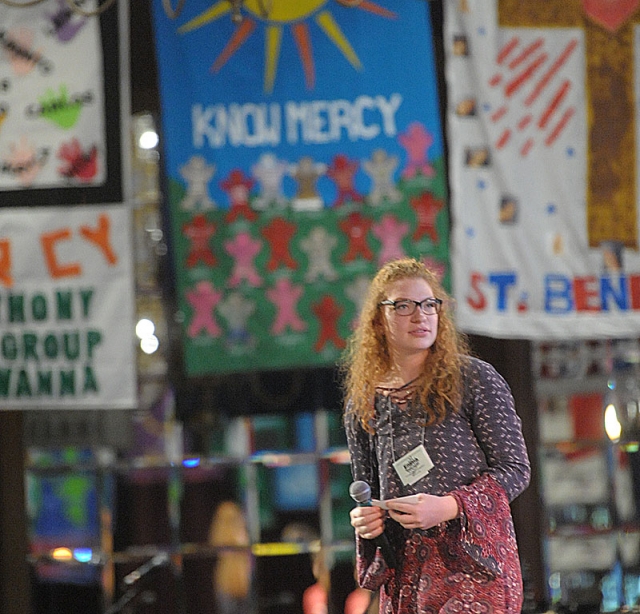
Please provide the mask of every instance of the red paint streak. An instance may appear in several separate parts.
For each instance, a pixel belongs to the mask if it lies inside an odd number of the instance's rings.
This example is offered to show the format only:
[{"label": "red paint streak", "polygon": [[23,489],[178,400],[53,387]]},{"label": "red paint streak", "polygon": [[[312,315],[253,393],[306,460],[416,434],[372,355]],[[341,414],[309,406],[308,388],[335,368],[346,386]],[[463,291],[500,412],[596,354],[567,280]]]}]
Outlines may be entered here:
[{"label": "red paint streak", "polygon": [[489,85],[493,87],[494,87],[499,84],[502,80],[502,75],[498,73],[499,74],[494,75],[489,81]]},{"label": "red paint streak", "polygon": [[521,131],[525,129],[531,122],[532,120],[532,114],[528,114],[521,119],[520,119],[518,123],[517,124],[518,129]]},{"label": "red paint streak", "polygon": [[307,89],[313,89],[315,85],[315,70],[311,46],[311,42],[307,25],[303,22],[299,22],[292,27],[294,38],[297,45],[299,54],[302,61]]},{"label": "red paint streak", "polygon": [[497,62],[500,66],[503,63],[514,48],[517,47],[520,41],[519,37],[513,37],[499,52],[497,58]]},{"label": "red paint streak", "polygon": [[212,66],[211,70],[214,72],[218,72],[224,65],[241,46],[251,34],[255,28],[257,24],[252,20],[244,18],[225,47]]},{"label": "red paint streak", "polygon": [[550,68],[542,77],[530,95],[525,100],[525,104],[528,106],[534,102],[542,92],[552,78],[567,61],[570,56],[577,46],[578,42],[574,39],[568,43],[568,44],[558,58],[553,63]]},{"label": "red paint streak", "polygon": [[521,64],[526,60],[545,43],[542,38],[539,38],[529,45],[515,58],[509,64],[509,69],[514,69]]},{"label": "red paint streak", "polygon": [[575,108],[571,107],[570,109],[566,110],[561,119],[551,133],[547,137],[545,140],[545,146],[551,146],[559,136],[571,118],[575,113]]},{"label": "red paint streak", "polygon": [[496,148],[498,149],[502,149],[508,142],[511,136],[511,130],[507,128],[504,131],[496,143]]},{"label": "red paint streak", "polygon": [[542,129],[546,128],[547,125],[563,100],[566,96],[571,84],[568,80],[565,80],[557,91],[549,104],[538,121],[538,127]]},{"label": "red paint streak", "polygon": [[363,0],[357,5],[359,9],[366,10],[374,14],[391,19],[397,19],[397,14],[382,7],[374,3],[367,0]]},{"label": "red paint streak", "polygon": [[496,122],[500,120],[507,112],[507,108],[506,106],[502,106],[491,115],[491,121]]},{"label": "red paint streak", "polygon": [[520,152],[522,157],[526,157],[532,148],[534,144],[534,143],[533,139],[529,138],[527,140],[522,147]]},{"label": "red paint streak", "polygon": [[508,83],[505,89],[505,94],[508,98],[511,96],[530,79],[531,79],[540,66],[546,61],[548,57],[546,53],[544,53],[539,57],[521,73]]}]

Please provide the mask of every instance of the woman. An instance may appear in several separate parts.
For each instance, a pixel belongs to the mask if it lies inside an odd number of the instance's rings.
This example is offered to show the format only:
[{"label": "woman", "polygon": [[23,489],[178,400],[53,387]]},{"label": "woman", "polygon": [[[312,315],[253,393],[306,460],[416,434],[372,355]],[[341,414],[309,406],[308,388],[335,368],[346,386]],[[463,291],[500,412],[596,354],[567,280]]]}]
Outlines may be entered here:
[{"label": "woman", "polygon": [[[449,300],[437,278],[421,263],[411,258],[386,263],[372,281],[345,358],[345,422],[353,479],[370,484],[373,498],[387,501],[387,511],[375,505],[354,508],[349,515],[356,534],[358,579],[361,587],[380,591],[380,612],[386,614],[473,611],[488,613],[520,613],[522,602],[522,579],[509,503],[528,486],[531,468],[509,386],[491,365],[470,356],[464,337],[456,331],[449,310]],[[384,533],[395,553],[396,566],[392,569],[373,540]],[[418,495],[413,503],[393,500],[406,495]]]}]

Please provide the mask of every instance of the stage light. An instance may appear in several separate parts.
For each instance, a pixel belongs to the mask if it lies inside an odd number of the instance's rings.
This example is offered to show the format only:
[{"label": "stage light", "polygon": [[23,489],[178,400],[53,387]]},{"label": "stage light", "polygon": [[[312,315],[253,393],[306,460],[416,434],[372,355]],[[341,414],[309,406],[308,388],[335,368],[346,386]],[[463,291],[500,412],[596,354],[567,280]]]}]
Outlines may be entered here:
[{"label": "stage light", "polygon": [[622,427],[618,419],[615,405],[611,403],[606,406],[604,417],[605,427],[606,434],[612,442],[618,442],[621,436],[622,431]]}]

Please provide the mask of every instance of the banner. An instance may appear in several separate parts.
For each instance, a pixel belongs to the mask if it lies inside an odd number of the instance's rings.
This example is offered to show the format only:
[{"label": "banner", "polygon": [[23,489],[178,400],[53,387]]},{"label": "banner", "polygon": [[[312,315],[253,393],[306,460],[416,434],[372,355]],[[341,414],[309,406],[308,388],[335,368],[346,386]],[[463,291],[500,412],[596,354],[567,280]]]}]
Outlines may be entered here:
[{"label": "banner", "polygon": [[640,256],[638,252],[638,97],[637,81],[640,15],[635,2],[584,2],[561,0],[445,0],[445,44],[448,93],[449,160],[452,214],[454,218],[452,262],[458,322],[467,332],[503,338],[558,339],[637,336],[640,329]]},{"label": "banner", "polygon": [[[22,6],[0,3],[0,206],[61,205],[118,202],[123,200],[121,149],[122,143],[120,94],[125,77],[121,74],[120,54],[123,48],[119,31],[126,11],[113,7],[99,15],[88,16],[72,10],[65,0],[47,0]],[[87,0],[78,4],[78,9],[87,13],[98,9],[95,0]]]},{"label": "banner", "polygon": [[137,402],[135,335],[130,212],[122,206],[4,209],[0,218],[0,409],[135,409]]},{"label": "banner", "polygon": [[182,340],[185,371],[188,375],[334,364],[345,346],[369,280],[382,263],[405,254],[425,259],[448,280],[448,238],[443,151],[428,5],[420,0],[381,0],[353,3],[324,0],[228,3],[188,0],[175,20],[165,13],[165,3],[155,0],[154,11],[173,251],[179,307],[184,320]]}]

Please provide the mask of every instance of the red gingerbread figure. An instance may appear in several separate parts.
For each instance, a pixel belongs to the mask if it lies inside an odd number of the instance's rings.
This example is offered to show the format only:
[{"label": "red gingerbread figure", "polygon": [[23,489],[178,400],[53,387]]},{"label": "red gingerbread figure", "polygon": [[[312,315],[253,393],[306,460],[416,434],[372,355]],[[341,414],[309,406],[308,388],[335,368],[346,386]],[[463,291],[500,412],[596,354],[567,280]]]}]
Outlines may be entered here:
[{"label": "red gingerbread figure", "polygon": [[416,214],[417,220],[417,225],[411,239],[415,241],[426,235],[431,239],[433,243],[438,243],[439,239],[436,226],[436,219],[439,212],[443,207],[444,203],[440,200],[435,198],[431,192],[425,192],[419,196],[410,199],[411,205]]},{"label": "red gingerbread figure", "polygon": [[326,173],[334,182],[338,190],[338,194],[333,206],[340,206],[346,202],[350,201],[357,202],[363,202],[363,197],[354,189],[354,183],[355,175],[359,167],[359,163],[348,159],[344,154],[337,154],[334,158]]},{"label": "red gingerbread figure", "polygon": [[216,227],[214,223],[208,222],[203,214],[197,214],[190,222],[183,225],[183,233],[191,242],[189,253],[186,260],[186,264],[187,268],[192,268],[200,261],[211,267],[215,266],[217,261],[209,246],[209,242],[211,238],[215,233]]},{"label": "red gingerbread figure", "polygon": [[343,262],[350,262],[359,256],[369,261],[373,259],[373,254],[367,243],[367,237],[373,221],[363,216],[360,212],[352,212],[344,219],[340,221],[339,226],[349,240],[348,252],[343,257]]},{"label": "red gingerbread figure", "polygon": [[251,209],[249,203],[249,194],[251,189],[255,183],[253,179],[244,176],[242,170],[237,169],[233,169],[226,179],[220,183],[220,187],[227,193],[230,203],[230,209],[225,218],[227,223],[232,223],[237,220],[240,215],[249,221],[255,221],[257,216],[256,212]]},{"label": "red gingerbread figure", "polygon": [[334,344],[337,349],[343,349],[346,345],[346,341],[339,336],[337,329],[337,323],[343,311],[343,310],[331,295],[324,295],[321,301],[312,305],[312,310],[320,322],[320,331],[314,347],[315,352],[320,352],[330,340]]},{"label": "red gingerbread figure", "polygon": [[262,229],[262,234],[267,240],[270,247],[271,255],[266,267],[269,272],[276,270],[281,265],[295,270],[298,266],[297,262],[291,257],[289,250],[289,243],[296,231],[297,227],[296,225],[278,216]]}]

